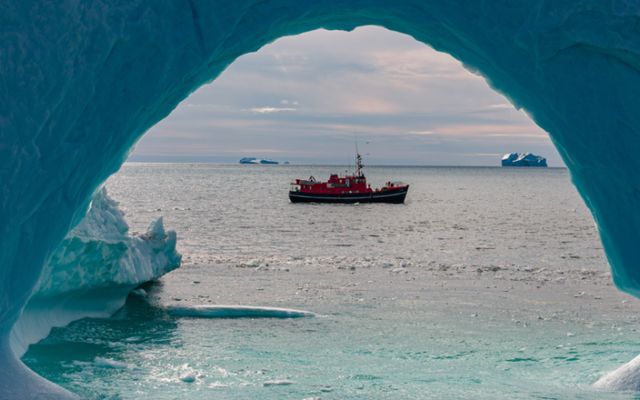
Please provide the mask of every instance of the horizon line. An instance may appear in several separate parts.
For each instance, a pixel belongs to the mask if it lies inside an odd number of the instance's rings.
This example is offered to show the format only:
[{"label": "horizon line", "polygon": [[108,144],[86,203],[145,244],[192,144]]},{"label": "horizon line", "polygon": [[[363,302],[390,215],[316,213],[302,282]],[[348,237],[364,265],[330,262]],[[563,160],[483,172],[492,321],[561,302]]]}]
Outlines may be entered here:
[{"label": "horizon line", "polygon": [[[291,163],[287,164],[281,163],[277,164],[241,164],[237,162],[194,161],[150,161],[128,160],[123,164],[171,164],[214,165],[235,165],[239,166],[243,165],[247,165],[247,168],[259,166],[268,167],[276,167],[307,166],[330,167],[337,166],[341,167],[352,166],[352,164],[329,163]],[[566,166],[529,167],[504,167],[500,165],[473,165],[451,164],[369,164],[364,167],[423,167],[470,168],[482,168],[533,169],[567,169]]]}]

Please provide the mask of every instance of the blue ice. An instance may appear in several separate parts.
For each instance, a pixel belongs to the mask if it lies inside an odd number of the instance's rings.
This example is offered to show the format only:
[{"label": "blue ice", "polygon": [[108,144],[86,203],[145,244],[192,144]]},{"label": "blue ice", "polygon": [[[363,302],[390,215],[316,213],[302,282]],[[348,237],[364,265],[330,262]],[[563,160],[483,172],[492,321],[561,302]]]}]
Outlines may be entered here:
[{"label": "blue ice", "polygon": [[502,157],[501,164],[504,167],[514,166],[517,167],[547,167],[547,163],[545,158],[541,156],[535,155],[531,153],[518,153],[514,152],[512,153],[506,154]]},{"label": "blue ice", "polygon": [[[87,211],[93,192],[122,165],[131,147],[152,126],[166,116],[196,88],[216,78],[233,60],[278,38],[320,28],[349,30],[361,25],[378,25],[409,35],[460,60],[470,70],[482,75],[489,83],[548,132],[572,174],[573,181],[595,218],[618,288],[640,296],[640,186],[637,176],[640,165],[636,152],[640,145],[640,7],[637,1],[578,0],[574,1],[450,0],[322,0],[311,2],[284,0],[143,1],[55,2],[31,0],[8,0],[0,3],[0,230],[0,365],[0,398],[72,398],[73,395],[37,376],[22,364],[10,344],[11,333],[40,284],[43,269],[72,228],[79,223]],[[639,378],[609,380],[611,386],[638,389]],[[54,291],[67,284],[55,272],[45,289]],[[57,319],[56,312],[41,309],[41,318]],[[13,338],[19,341],[32,335],[26,327]]]}]

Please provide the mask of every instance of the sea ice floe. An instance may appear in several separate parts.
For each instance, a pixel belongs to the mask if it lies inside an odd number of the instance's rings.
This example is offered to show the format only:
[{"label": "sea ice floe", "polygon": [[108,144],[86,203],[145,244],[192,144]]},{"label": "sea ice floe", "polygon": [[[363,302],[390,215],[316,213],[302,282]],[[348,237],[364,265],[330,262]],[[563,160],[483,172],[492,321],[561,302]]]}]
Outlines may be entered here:
[{"label": "sea ice floe", "polygon": [[188,383],[192,383],[196,381],[197,376],[196,372],[192,371],[187,371],[189,372],[185,372],[179,376],[179,379],[183,382]]},{"label": "sea ice floe", "polygon": [[94,362],[95,365],[102,368],[117,369],[129,369],[130,365],[124,362],[119,361],[107,358],[99,357],[95,357]]},{"label": "sea ice floe", "polygon": [[267,387],[272,386],[286,386],[294,384],[294,382],[290,380],[286,379],[279,379],[277,380],[270,380],[263,382],[263,386]]},{"label": "sea ice floe", "polygon": [[171,315],[179,317],[208,318],[292,318],[313,317],[317,314],[308,311],[293,309],[270,307],[244,306],[240,305],[195,305],[193,306],[171,306],[167,307],[167,311]]},{"label": "sea ice floe", "polygon": [[205,374],[202,374],[190,367],[188,363],[186,363],[180,366],[180,371],[178,377],[179,380],[186,383],[191,383],[195,382],[199,378],[203,378]]}]

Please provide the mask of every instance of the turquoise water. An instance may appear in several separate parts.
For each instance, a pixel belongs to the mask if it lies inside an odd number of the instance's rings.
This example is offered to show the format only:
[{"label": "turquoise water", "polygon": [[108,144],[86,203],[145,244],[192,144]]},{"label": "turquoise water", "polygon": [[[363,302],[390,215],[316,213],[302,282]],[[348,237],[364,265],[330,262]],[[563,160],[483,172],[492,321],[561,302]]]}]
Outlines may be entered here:
[{"label": "turquoise water", "polygon": [[[335,167],[129,164],[106,184],[112,196],[121,202],[133,230],[143,231],[150,219],[163,214],[166,227],[177,230],[184,266],[145,288],[147,296],[131,296],[126,306],[110,319],[86,319],[57,330],[26,353],[25,363],[42,375],[89,398],[148,399],[570,399],[633,398],[632,394],[598,392],[589,386],[603,373],[637,356],[638,304],[613,288],[594,224],[563,169],[507,170],[496,168],[368,168],[367,174],[374,185],[397,178],[412,184],[406,205],[293,205],[285,198],[289,180],[298,177],[326,177]],[[297,308],[318,313],[314,319],[206,319],[174,317],[166,312],[167,305],[238,304]]]}]

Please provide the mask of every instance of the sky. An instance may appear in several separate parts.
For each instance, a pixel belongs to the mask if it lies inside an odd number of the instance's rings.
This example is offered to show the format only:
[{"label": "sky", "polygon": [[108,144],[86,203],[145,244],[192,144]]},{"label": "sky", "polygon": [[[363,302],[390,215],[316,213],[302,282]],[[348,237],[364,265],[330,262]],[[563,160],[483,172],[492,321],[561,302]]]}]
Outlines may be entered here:
[{"label": "sky", "polygon": [[349,164],[353,162],[355,139],[368,165],[463,165],[484,166],[499,165],[501,156],[509,152],[531,152],[547,157],[550,166],[563,166],[562,162],[545,131],[535,125],[525,113],[514,108],[505,97],[492,90],[483,78],[464,69],[461,63],[446,54],[438,52],[408,36],[377,27],[361,27],[352,32],[318,30],[281,39],[237,60],[213,82],[202,87],[185,100],[166,118],[147,132],[131,154],[129,161],[188,162],[236,162],[243,157],[267,158],[299,164]]}]

